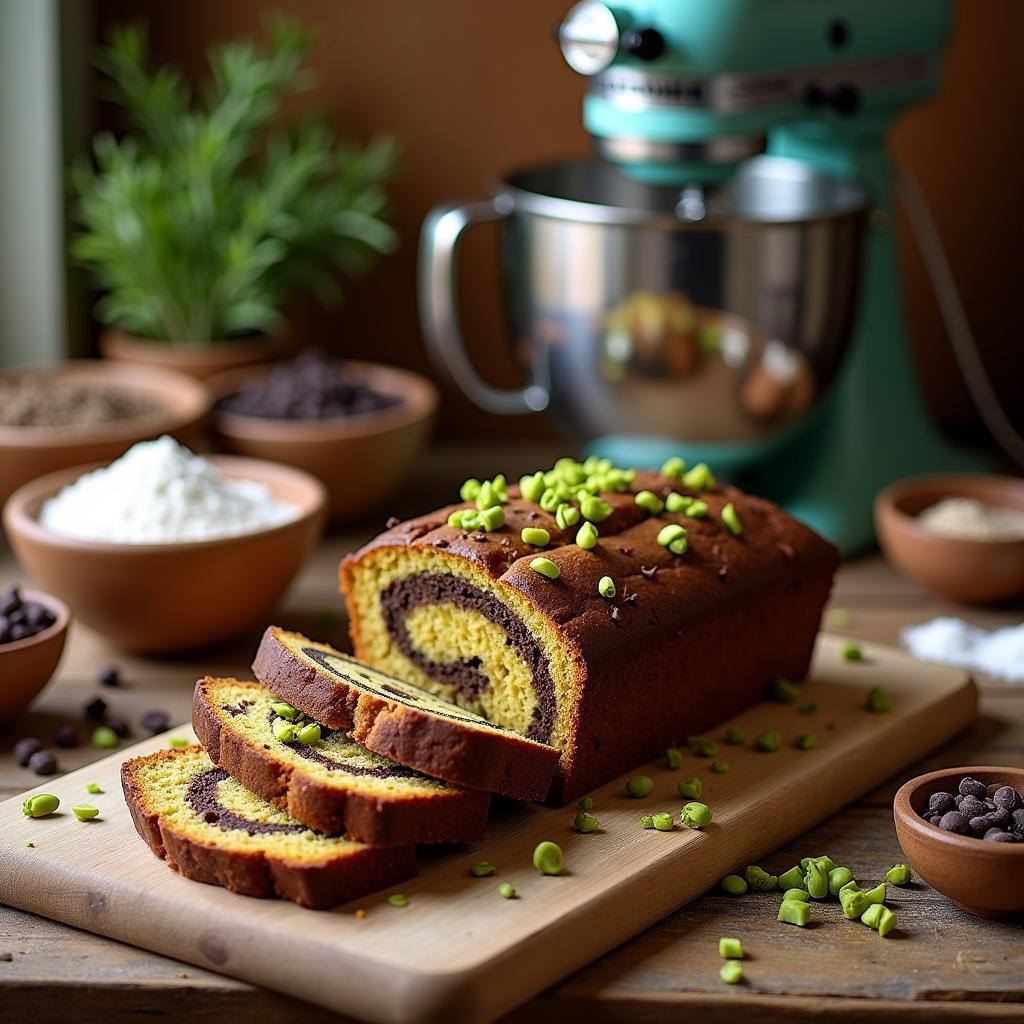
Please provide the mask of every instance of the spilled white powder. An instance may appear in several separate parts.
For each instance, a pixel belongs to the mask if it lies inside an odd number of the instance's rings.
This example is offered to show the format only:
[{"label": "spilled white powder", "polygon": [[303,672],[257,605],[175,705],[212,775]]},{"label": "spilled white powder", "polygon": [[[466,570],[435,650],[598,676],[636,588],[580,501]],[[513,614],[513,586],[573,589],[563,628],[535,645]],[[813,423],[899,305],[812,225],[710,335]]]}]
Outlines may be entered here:
[{"label": "spilled white powder", "polygon": [[111,465],[83,475],[44,504],[40,516],[41,525],[54,533],[73,538],[120,543],[153,543],[206,540],[254,532],[289,521],[297,514],[296,506],[276,499],[268,487],[261,482],[225,478],[210,461],[192,453],[167,435],[157,440],[137,444]]},{"label": "spilled white powder", "polygon": [[976,627],[954,617],[940,617],[920,625],[906,628],[901,631],[901,641],[911,654],[922,660],[939,662],[969,669],[1012,682],[1024,682],[1024,623],[990,631]]}]

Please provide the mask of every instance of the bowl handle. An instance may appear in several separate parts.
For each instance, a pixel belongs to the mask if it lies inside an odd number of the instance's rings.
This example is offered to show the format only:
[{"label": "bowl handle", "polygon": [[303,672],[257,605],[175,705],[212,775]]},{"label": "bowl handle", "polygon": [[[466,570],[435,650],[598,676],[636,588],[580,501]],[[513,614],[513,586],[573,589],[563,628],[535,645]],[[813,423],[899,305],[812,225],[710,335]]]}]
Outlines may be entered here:
[{"label": "bowl handle", "polygon": [[425,219],[420,242],[418,294],[420,315],[429,351],[435,363],[448,373],[465,394],[482,409],[502,416],[544,411],[549,402],[548,388],[531,379],[522,389],[501,389],[492,387],[479,376],[470,359],[462,335],[458,313],[458,288],[457,284],[459,243],[466,230],[473,225],[503,219],[511,212],[512,205],[509,196],[499,195],[491,199],[435,207]]}]

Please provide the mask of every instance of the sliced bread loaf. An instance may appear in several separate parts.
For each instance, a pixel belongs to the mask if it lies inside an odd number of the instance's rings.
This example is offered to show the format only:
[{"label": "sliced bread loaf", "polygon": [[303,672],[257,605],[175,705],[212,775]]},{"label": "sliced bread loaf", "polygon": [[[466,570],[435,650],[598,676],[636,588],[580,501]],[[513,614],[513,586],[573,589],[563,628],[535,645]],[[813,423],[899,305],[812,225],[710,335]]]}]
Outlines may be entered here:
[{"label": "sliced bread loaf", "polygon": [[321,726],[313,743],[290,738],[297,712],[260,683],[207,677],[197,681],[193,703],[193,728],[213,761],[249,789],[311,827],[326,833],[345,832],[350,838],[377,846],[473,841],[483,836],[491,795],[430,778],[369,750],[341,731]]},{"label": "sliced bread loaf", "polygon": [[559,751],[492,723],[438,696],[371,667],[324,644],[314,642],[301,635],[270,626],[264,634],[252,669],[265,686],[318,722],[347,731],[370,750],[426,774],[457,784],[520,799],[545,799],[559,761]]},{"label": "sliced bread loaf", "polygon": [[186,877],[249,896],[286,898],[309,908],[329,908],[411,877],[416,874],[414,846],[379,848],[315,832],[253,794],[215,765],[198,745],[161,751],[127,761],[122,767],[122,786],[136,829],[155,854]]}]

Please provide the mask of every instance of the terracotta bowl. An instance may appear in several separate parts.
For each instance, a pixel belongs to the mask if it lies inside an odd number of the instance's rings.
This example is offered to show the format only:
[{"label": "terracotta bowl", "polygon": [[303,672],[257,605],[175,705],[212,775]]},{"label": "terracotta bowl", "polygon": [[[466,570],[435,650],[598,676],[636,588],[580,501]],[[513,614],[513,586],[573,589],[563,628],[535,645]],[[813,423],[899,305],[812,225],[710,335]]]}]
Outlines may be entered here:
[{"label": "terracotta bowl", "polygon": [[[213,421],[214,434],[218,447],[234,454],[269,459],[299,467],[319,478],[328,489],[331,518],[335,525],[350,521],[372,510],[396,492],[428,440],[438,402],[438,394],[433,384],[419,374],[373,362],[348,361],[346,365],[378,392],[401,397],[401,403],[389,408],[344,419],[309,421],[287,421],[215,411]],[[231,394],[269,374],[269,367],[223,375],[208,382],[216,398]]]},{"label": "terracotta bowl", "polygon": [[78,467],[47,475],[20,488],[4,507],[3,521],[16,556],[27,572],[65,600],[80,621],[128,651],[158,653],[198,649],[214,645],[252,626],[263,624],[318,540],[325,522],[326,494],[318,480],[299,470],[256,460],[214,456],[211,460],[225,476],[261,481],[279,498],[297,506],[297,517],[281,525],[253,533],[213,540],[148,544],[107,543],[63,537],[41,527],[37,517],[44,502],[95,465]]},{"label": "terracotta bowl", "polygon": [[22,484],[44,474],[89,462],[112,461],[137,442],[169,434],[186,445],[192,445],[201,435],[211,402],[211,394],[203,385],[179,373],[158,368],[112,364],[94,360],[84,360],[39,367],[21,367],[2,371],[0,379],[11,379],[27,374],[100,383],[120,387],[151,398],[166,410],[147,417],[88,427],[14,427],[0,425],[0,504]]},{"label": "terracotta bowl", "polygon": [[170,369],[200,380],[241,367],[269,363],[285,355],[291,349],[291,340],[285,332],[271,336],[258,336],[250,340],[222,341],[203,346],[179,344],[142,338],[113,329],[107,329],[101,334],[100,349],[105,359],[127,364]]},{"label": "terracotta bowl", "polygon": [[1024,914],[1024,844],[995,843],[942,830],[920,817],[919,812],[926,807],[930,796],[939,791],[955,792],[962,777],[971,776],[987,784],[990,796],[999,785],[1009,785],[1024,793],[1024,768],[985,766],[971,766],[944,769],[916,777],[901,787],[894,799],[894,820],[899,843],[910,865],[926,882],[970,913],[981,917],[1006,918]]},{"label": "terracotta bowl", "polygon": [[48,594],[23,588],[22,597],[42,604],[54,614],[55,622],[45,630],[31,637],[0,645],[0,722],[11,719],[28,707],[51,678],[60,660],[64,648],[67,630],[71,616],[68,608],[62,601]]},{"label": "terracotta bowl", "polygon": [[987,541],[946,537],[933,534],[917,522],[917,515],[932,504],[949,497],[973,498],[990,505],[1024,509],[1024,479],[995,475],[952,474],[916,477],[894,483],[881,491],[876,498],[874,507],[876,528],[882,548],[889,559],[902,573],[936,593],[953,601],[972,604],[986,604],[1014,598],[1024,592],[1024,540]]}]

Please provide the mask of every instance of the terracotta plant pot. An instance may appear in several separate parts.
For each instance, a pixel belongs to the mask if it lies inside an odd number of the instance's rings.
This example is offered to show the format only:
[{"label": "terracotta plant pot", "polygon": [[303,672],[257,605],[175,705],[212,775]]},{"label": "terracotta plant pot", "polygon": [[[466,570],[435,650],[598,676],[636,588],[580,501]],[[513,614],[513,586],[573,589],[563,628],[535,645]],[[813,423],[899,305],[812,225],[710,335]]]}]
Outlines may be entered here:
[{"label": "terracotta plant pot", "polygon": [[[228,453],[281,462],[304,470],[319,478],[328,489],[331,521],[336,525],[352,520],[374,509],[398,490],[428,439],[438,402],[438,392],[429,380],[413,372],[372,362],[346,361],[346,366],[380,393],[400,397],[400,403],[379,411],[331,420],[282,420],[215,411],[212,428],[217,446]],[[269,368],[251,368],[209,380],[215,399],[235,392],[269,374]]]},{"label": "terracotta plant pot", "polygon": [[119,387],[149,398],[160,404],[162,411],[149,416],[86,427],[24,427],[0,426],[0,505],[22,484],[46,473],[88,462],[108,462],[118,457],[137,442],[169,434],[181,443],[191,447],[201,438],[212,397],[204,385],[187,376],[158,367],[123,365],[96,360],[80,360],[50,366],[9,369],[0,374],[0,379],[13,379],[26,374]]},{"label": "terracotta plant pot", "polygon": [[245,339],[213,342],[203,347],[145,339],[114,329],[107,329],[101,334],[100,347],[103,356],[109,360],[172,369],[200,380],[238,368],[273,362],[290,352],[291,342],[287,334],[255,337],[251,340]]}]

